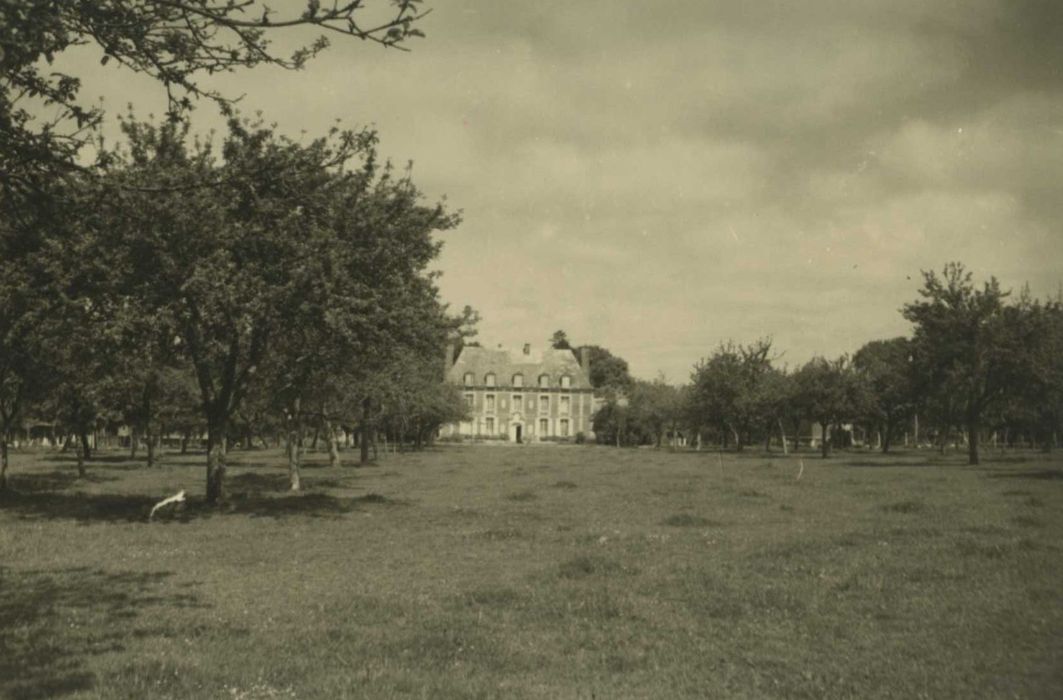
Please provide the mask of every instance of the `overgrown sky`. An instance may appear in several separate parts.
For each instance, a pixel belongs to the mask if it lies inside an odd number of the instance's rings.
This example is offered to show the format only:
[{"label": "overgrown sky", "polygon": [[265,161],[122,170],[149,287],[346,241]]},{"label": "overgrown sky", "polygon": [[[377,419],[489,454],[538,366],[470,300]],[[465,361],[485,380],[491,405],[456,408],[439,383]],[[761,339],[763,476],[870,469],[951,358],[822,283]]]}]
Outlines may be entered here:
[{"label": "overgrown sky", "polygon": [[[559,327],[575,342],[600,344],[629,360],[635,375],[685,381],[694,362],[728,338],[743,343],[771,335],[786,364],[853,351],[866,341],[908,333],[898,309],[916,296],[921,272],[960,259],[982,280],[994,273],[1007,288],[1029,283],[1036,296],[1056,295],[1063,281],[1063,3],[1058,0],[603,0],[563,1],[436,0],[421,28],[429,35],[406,54],[341,40],[300,74],[257,68],[212,83],[231,93],[245,92],[244,112],[259,110],[288,134],[318,135],[339,119],[347,126],[376,125],[384,153],[399,163],[413,159],[415,179],[430,198],[444,196],[465,215],[461,228],[448,233],[439,266],[444,299],[459,308],[467,302],[482,312],[481,339],[485,344],[542,344]],[[164,111],[162,88],[78,52],[85,97],[103,95],[111,113],[133,100],[141,114]],[[218,124],[208,104],[196,111],[201,127]]]}]

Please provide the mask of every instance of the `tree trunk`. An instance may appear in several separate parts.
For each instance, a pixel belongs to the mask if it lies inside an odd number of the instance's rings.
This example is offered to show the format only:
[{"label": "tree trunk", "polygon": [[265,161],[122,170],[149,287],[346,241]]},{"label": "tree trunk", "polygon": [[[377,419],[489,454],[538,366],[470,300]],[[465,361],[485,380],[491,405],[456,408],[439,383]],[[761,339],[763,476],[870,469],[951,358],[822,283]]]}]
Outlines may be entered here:
[{"label": "tree trunk", "polygon": [[787,438],[784,427],[784,423],[781,419],[777,419],[777,423],[779,428],[782,446],[784,455],[788,455],[788,451]]},{"label": "tree trunk", "polygon": [[980,465],[979,448],[980,417],[976,415],[969,415],[967,421],[968,443],[968,465]]},{"label": "tree trunk", "polygon": [[144,432],[145,444],[147,452],[147,467],[150,468],[154,467],[156,462],[156,435],[149,421],[145,426]]},{"label": "tree trunk", "polygon": [[700,430],[697,430],[695,436],[695,449],[700,452],[702,448],[702,434]]},{"label": "tree trunk", "polygon": [[293,402],[287,413],[288,432],[287,439],[289,491],[300,491],[301,487],[300,471],[302,452],[302,445],[303,437],[301,407],[301,400],[297,398]]},{"label": "tree trunk", "polygon": [[888,454],[890,451],[892,440],[892,436],[895,430],[895,426],[891,423],[887,421],[885,429],[880,435],[880,448],[882,454]]},{"label": "tree trunk", "polygon": [[139,440],[139,432],[136,427],[131,427],[130,434],[130,459],[135,460],[136,458]]},{"label": "tree trunk", "polygon": [[91,461],[92,453],[87,432],[80,432],[80,441],[85,461]]},{"label": "tree trunk", "polygon": [[206,498],[208,503],[217,504],[224,499],[224,483],[226,467],[225,444],[225,437],[227,426],[225,420],[214,420],[208,426],[207,451],[207,479]]},{"label": "tree trunk", "polygon": [[362,419],[359,426],[360,458],[360,464],[365,466],[369,461],[369,423],[371,408],[371,403],[369,397],[362,400]]},{"label": "tree trunk", "polygon": [[0,493],[7,489],[7,473],[9,461],[8,442],[7,435],[0,435]]},{"label": "tree trunk", "polygon": [[288,461],[289,491],[301,491],[300,467],[302,452],[301,440],[296,439],[295,430],[289,433],[289,438],[287,447]]},{"label": "tree trunk", "polygon": [[182,436],[181,440],[180,453],[182,456],[187,454],[188,443],[190,439],[190,431],[185,431]]},{"label": "tree trunk", "polygon": [[332,422],[326,419],[325,422],[327,433],[329,448],[329,459],[331,467],[341,467],[341,460],[339,448],[339,440],[336,429]]},{"label": "tree trunk", "polygon": [[821,437],[821,454],[823,458],[827,458],[830,453],[830,438],[829,421],[825,420],[821,420],[820,422],[822,434]]},{"label": "tree trunk", "polygon": [[[87,450],[87,440],[81,439],[75,443],[78,479],[85,478],[86,474],[86,469],[85,465]],[[83,439],[86,436],[82,435]]]}]

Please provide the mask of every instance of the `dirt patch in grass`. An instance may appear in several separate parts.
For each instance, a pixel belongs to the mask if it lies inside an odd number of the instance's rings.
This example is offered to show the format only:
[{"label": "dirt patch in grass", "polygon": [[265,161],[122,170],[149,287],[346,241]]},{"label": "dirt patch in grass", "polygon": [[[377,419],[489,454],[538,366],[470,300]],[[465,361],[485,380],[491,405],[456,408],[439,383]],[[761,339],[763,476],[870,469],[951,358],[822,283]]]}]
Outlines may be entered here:
[{"label": "dirt patch in grass", "polygon": [[577,484],[571,481],[561,480],[554,483],[553,486],[554,488],[565,489],[573,489],[577,488]]},{"label": "dirt patch in grass", "polygon": [[927,509],[925,504],[919,501],[908,500],[882,505],[882,510],[893,513],[909,514],[924,513]]},{"label": "dirt patch in grass", "polygon": [[1041,528],[1045,527],[1045,522],[1032,516],[1021,515],[1010,518],[1011,522],[1019,527],[1030,528]]},{"label": "dirt patch in grass", "polygon": [[662,525],[673,527],[708,527],[706,526],[718,527],[723,524],[718,521],[711,520],[703,517],[685,513],[681,513],[672,515],[662,521]]},{"label": "dirt patch in grass", "polygon": [[524,502],[536,500],[538,497],[532,490],[524,490],[512,493],[505,497],[509,500],[519,502]]},{"label": "dirt patch in grass", "polygon": [[560,563],[558,570],[559,576],[564,579],[581,579],[598,576],[610,576],[625,573],[621,564],[614,560],[595,555],[579,555]]}]

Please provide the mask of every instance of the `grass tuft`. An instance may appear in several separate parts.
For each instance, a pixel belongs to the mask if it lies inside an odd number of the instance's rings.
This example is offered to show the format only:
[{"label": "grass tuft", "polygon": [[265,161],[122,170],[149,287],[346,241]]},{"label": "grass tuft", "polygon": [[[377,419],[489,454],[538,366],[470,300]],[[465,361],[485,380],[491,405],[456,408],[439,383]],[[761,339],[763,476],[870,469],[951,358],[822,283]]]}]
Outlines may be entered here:
[{"label": "grass tuft", "polygon": [[539,497],[532,491],[530,490],[523,490],[509,494],[506,498],[511,501],[524,502],[535,500]]},{"label": "grass tuft", "polygon": [[884,511],[896,513],[907,514],[921,513],[927,510],[925,504],[919,501],[911,500],[907,500],[881,506]]},{"label": "grass tuft", "polygon": [[593,555],[579,555],[559,564],[559,577],[566,579],[580,579],[595,576],[610,576],[623,572],[620,564],[613,560]]},{"label": "grass tuft", "polygon": [[768,498],[770,494],[754,489],[743,489],[738,491],[738,495],[742,497],[755,498]]}]

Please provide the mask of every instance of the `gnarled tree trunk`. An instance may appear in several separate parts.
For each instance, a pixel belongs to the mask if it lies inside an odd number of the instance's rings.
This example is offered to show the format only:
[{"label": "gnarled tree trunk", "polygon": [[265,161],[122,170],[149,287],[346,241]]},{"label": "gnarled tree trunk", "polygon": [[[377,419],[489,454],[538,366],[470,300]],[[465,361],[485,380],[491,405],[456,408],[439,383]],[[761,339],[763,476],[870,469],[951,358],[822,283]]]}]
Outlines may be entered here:
[{"label": "gnarled tree trunk", "polygon": [[219,418],[214,418],[208,425],[207,456],[207,485],[206,496],[208,503],[216,504],[224,499],[224,481],[226,469],[225,448],[225,438],[227,427],[226,420]]}]

